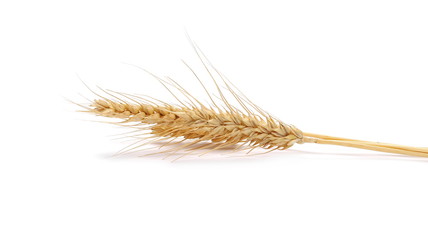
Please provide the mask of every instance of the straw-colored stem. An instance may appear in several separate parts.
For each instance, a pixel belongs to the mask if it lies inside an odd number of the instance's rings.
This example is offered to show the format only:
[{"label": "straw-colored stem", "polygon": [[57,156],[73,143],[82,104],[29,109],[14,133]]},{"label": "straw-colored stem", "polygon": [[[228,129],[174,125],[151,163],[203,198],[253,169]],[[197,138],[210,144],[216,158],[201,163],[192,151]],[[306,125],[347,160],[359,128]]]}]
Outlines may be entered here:
[{"label": "straw-colored stem", "polygon": [[313,143],[322,144],[343,146],[363,149],[381,152],[400,154],[412,156],[424,157],[428,157],[428,148],[406,146],[394,144],[367,141],[351,139],[335,137],[323,135],[308,133],[304,133],[304,143]]}]

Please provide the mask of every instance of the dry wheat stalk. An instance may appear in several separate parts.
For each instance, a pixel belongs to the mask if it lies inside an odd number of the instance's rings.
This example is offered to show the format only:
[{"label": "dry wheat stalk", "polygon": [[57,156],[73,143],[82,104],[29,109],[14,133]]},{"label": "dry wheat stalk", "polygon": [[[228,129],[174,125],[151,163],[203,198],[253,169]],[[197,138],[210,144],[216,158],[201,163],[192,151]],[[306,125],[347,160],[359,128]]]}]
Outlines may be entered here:
[{"label": "dry wheat stalk", "polygon": [[[169,152],[174,155],[179,149],[196,150],[206,149],[209,151],[230,148],[252,150],[256,148],[262,148],[270,150],[284,150],[296,143],[311,143],[337,145],[391,153],[423,157],[428,157],[428,148],[421,148],[374,142],[334,137],[303,132],[291,125],[286,124],[272,116],[253,103],[216,69],[212,65],[205,57],[197,46],[193,45],[195,50],[205,69],[213,81],[221,100],[216,102],[205,86],[193,70],[189,68],[203,87],[212,102],[209,106],[204,105],[183,88],[175,81],[170,78],[162,79],[152,74],[156,78],[169,90],[181,105],[173,105],[151,98],[117,92],[109,90],[102,90],[107,97],[94,92],[99,98],[91,102],[88,106],[80,105],[88,112],[101,116],[122,119],[117,124],[135,129],[133,137],[137,139],[135,143],[125,148],[120,152],[128,152],[139,148],[143,146],[163,139],[170,141],[162,145],[173,147],[159,153]],[[216,78],[219,78],[238,104],[239,108],[232,105],[227,99]],[[171,88],[179,91],[186,99],[186,103],[172,92]],[[209,143],[204,145],[199,143]]]}]

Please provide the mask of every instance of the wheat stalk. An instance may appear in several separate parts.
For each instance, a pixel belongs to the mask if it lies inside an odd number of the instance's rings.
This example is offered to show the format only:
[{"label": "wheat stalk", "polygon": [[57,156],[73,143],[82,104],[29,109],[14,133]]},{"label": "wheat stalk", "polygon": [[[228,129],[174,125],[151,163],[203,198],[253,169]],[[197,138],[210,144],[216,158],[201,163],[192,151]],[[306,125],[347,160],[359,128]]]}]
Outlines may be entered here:
[{"label": "wheat stalk", "polygon": [[[99,98],[94,100],[89,105],[81,105],[86,111],[100,116],[121,119],[118,125],[134,128],[134,136],[138,141],[119,152],[126,152],[137,149],[143,146],[163,139],[169,141],[161,146],[174,146],[166,150],[158,153],[170,152],[172,155],[181,149],[194,150],[208,149],[208,151],[231,148],[252,150],[258,148],[273,150],[284,150],[296,144],[311,143],[335,145],[391,153],[423,157],[428,157],[428,148],[422,148],[350,139],[334,137],[303,132],[294,126],[284,123],[271,115],[253,103],[228,80],[207,60],[198,47],[194,44],[194,48],[205,69],[215,85],[220,101],[216,101],[194,71],[186,64],[201,84],[211,101],[209,106],[203,104],[188,92],[175,81],[170,78],[162,79],[151,73],[178,101],[180,105],[172,105],[156,99],[144,96],[134,95],[101,89],[106,97],[90,89]],[[228,92],[237,103],[239,107],[232,105],[221,89],[217,77],[221,80]],[[178,90],[185,100],[173,93],[172,89]],[[208,143],[203,146],[199,143]]]}]

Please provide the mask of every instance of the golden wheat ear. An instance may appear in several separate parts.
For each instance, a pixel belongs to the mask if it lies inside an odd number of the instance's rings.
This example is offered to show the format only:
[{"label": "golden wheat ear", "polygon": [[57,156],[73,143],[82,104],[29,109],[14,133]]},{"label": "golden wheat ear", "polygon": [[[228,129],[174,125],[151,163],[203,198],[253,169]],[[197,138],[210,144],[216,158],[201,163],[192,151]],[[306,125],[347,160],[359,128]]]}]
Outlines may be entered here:
[{"label": "golden wheat ear", "polygon": [[[194,151],[204,150],[203,154],[218,149],[246,150],[250,153],[253,149],[260,148],[270,150],[285,150],[297,143],[328,144],[391,153],[423,157],[428,157],[428,148],[422,148],[342,138],[303,132],[294,126],[285,123],[269,114],[251,101],[208,61],[196,44],[191,43],[204,69],[214,84],[215,94],[211,93],[193,69],[183,62],[203,88],[210,101],[210,105],[205,105],[191,94],[173,79],[168,77],[162,78],[148,72],[162,84],[179,102],[176,106],[151,97],[100,89],[102,95],[91,90],[98,98],[86,106],[82,106],[86,111],[100,116],[121,119],[116,124],[134,129],[129,137],[136,141],[118,152],[124,153],[138,150],[144,146],[154,143],[159,143],[165,150],[156,152],[156,154],[163,153],[175,154],[182,149],[187,151],[183,156]],[[221,91],[222,87],[228,91]]]}]

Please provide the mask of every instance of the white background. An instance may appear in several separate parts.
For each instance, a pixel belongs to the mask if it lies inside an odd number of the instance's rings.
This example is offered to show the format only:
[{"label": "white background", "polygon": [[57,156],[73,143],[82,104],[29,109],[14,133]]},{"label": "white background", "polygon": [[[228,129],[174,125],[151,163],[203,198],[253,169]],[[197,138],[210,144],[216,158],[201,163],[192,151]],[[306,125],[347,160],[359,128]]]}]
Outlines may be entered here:
[{"label": "white background", "polygon": [[208,82],[185,35],[186,30],[214,64],[256,103],[283,120],[307,132],[417,146],[428,146],[427,82],[428,78],[428,2],[405,0],[316,1],[89,1],[1,1],[0,8],[1,153],[0,168],[0,239],[286,239],[428,239],[428,160],[331,146],[300,145],[286,151],[247,157],[221,153],[200,157],[187,157],[173,163],[160,157],[111,156],[127,144],[111,136],[124,131],[111,125],[81,120],[105,120],[74,111],[78,108],[64,99],[86,102],[79,94],[93,98],[77,77],[76,72],[86,83],[125,92],[146,94],[158,98],[171,100],[166,91],[152,78],[142,71],[123,63],[136,64],[162,76],[167,75],[175,78],[190,90],[202,91],[180,61],[185,58]]}]

